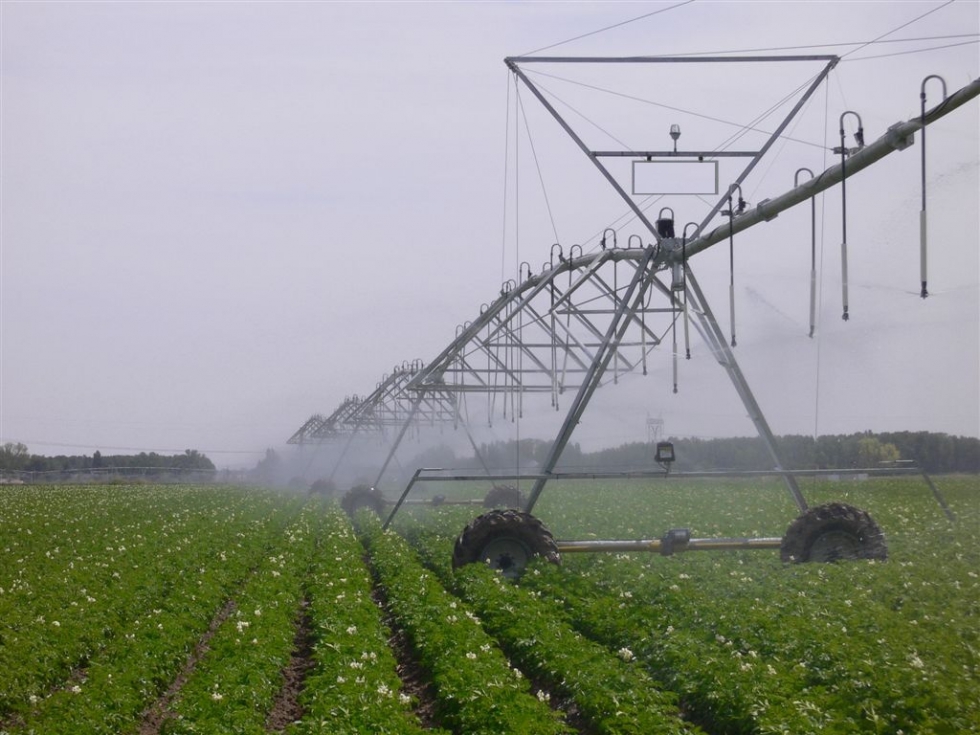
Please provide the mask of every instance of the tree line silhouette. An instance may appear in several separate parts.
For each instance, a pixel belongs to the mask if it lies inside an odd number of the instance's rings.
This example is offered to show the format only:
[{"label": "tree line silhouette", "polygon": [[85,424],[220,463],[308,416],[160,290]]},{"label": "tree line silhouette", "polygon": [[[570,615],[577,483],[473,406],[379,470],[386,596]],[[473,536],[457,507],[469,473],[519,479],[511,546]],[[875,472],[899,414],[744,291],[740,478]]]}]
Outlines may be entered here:
[{"label": "tree line silhouette", "polygon": [[[923,431],[912,431],[876,433],[866,432],[815,437],[795,435],[777,437],[777,444],[786,469],[847,469],[910,465],[932,474],[980,472],[980,439]],[[753,437],[715,438],[711,439],[672,437],[668,440],[674,444],[676,459],[673,469],[678,471],[761,470],[773,469],[773,462],[760,438]],[[573,470],[583,468],[634,469],[657,467],[654,460],[655,442],[634,442],[592,452],[585,452],[575,443],[567,447],[558,465],[557,470]],[[523,439],[518,443],[514,441],[485,443],[480,446],[480,455],[489,467],[515,467],[519,448],[521,467],[532,467],[545,459],[550,443],[535,439]],[[417,459],[425,461],[420,466],[480,467],[478,457],[456,457],[450,449],[443,447],[425,452]]]},{"label": "tree line silhouette", "polygon": [[175,470],[184,472],[192,470],[215,471],[215,466],[207,456],[196,450],[190,449],[181,454],[164,455],[153,452],[127,455],[103,455],[98,449],[91,455],[70,455],[45,456],[30,453],[26,444],[9,442],[0,447],[0,470],[28,473],[70,473],[104,469],[123,470],[141,470],[143,474],[162,473]]}]

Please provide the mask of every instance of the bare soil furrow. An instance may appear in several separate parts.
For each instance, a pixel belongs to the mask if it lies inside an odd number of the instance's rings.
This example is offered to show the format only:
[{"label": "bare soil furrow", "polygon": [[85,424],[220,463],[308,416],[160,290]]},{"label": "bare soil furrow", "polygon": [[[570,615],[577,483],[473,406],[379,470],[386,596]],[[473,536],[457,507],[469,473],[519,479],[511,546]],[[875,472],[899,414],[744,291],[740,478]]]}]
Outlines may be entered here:
[{"label": "bare soil furrow", "polygon": [[[402,683],[402,691],[416,700],[414,711],[421,725],[428,730],[443,727],[436,716],[437,705],[429,676],[417,659],[408,637],[388,610],[387,599],[384,591],[376,579],[371,594],[372,599],[381,611],[383,622],[390,632],[388,644],[394,655],[397,662],[396,671]],[[365,563],[370,566],[369,559],[365,556]]]},{"label": "bare soil furrow", "polygon": [[283,684],[279,694],[273,704],[266,722],[266,729],[272,733],[281,733],[290,724],[302,718],[304,710],[300,700],[308,673],[314,667],[313,652],[314,637],[312,621],[309,614],[310,599],[304,598],[301,603],[296,626],[293,650],[288,664],[282,671]]},{"label": "bare soil furrow", "polygon": [[143,714],[139,735],[159,735],[163,722],[171,716],[170,704],[178,694],[199,662],[209,649],[209,644],[215,633],[224,621],[236,611],[237,605],[233,599],[229,599],[218,611],[213,618],[206,632],[201,636],[188,656],[184,666],[168,688]]}]

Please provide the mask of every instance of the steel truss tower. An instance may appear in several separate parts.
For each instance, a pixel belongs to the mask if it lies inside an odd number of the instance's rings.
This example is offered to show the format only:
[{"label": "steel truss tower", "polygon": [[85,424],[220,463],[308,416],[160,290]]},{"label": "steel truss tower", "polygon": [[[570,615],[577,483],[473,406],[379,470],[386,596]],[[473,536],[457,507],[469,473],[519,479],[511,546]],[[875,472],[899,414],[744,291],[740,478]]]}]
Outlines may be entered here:
[{"label": "steel truss tower", "polygon": [[[646,373],[650,354],[668,340],[676,370],[678,335],[692,327],[725,370],[778,471],[785,470],[772,431],[741,370],[728,341],[688,261],[702,251],[821,193],[893,152],[911,146],[914,133],[980,94],[980,79],[973,82],[914,119],[891,126],[883,136],[865,146],[862,137],[855,148],[841,148],[841,162],[779,196],[747,209],[741,201],[741,185],[840,60],[835,56],[766,56],[762,57],[634,57],[630,58],[520,57],[506,59],[507,66],[544,107],[634,213],[649,235],[647,242],[633,234],[623,248],[616,243],[616,233],[608,229],[598,252],[584,253],[579,245],[565,251],[557,244],[539,274],[523,263],[517,281],[506,281],[495,301],[482,307],[479,316],[458,329],[455,339],[431,362],[414,370],[386,394],[400,409],[381,420],[376,412],[361,412],[364,425],[401,418],[401,427],[376,481],[377,486],[408,428],[434,404],[444,407],[439,415],[459,421],[459,397],[472,393],[485,395],[489,408],[520,417],[525,393],[548,393],[554,409],[565,409],[565,418],[538,473],[524,510],[530,513],[597,388],[635,370]],[[592,150],[521,68],[531,64],[749,64],[757,62],[820,62],[821,69],[802,90],[789,113],[756,151],[721,151]],[[691,238],[674,236],[673,221],[651,221],[604,163],[605,159],[626,157],[634,160],[744,158],[747,163],[697,226]],[[802,513],[808,507],[791,474],[783,474],[787,488]],[[321,433],[331,422],[314,416],[296,435]],[[717,215],[726,217],[721,224],[706,230]]]}]

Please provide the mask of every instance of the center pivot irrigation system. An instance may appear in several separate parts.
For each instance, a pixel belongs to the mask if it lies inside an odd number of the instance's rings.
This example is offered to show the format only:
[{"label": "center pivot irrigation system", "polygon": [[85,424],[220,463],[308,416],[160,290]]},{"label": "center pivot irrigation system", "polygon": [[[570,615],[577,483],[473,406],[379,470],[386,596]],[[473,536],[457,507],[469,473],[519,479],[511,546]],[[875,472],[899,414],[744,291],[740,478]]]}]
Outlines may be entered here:
[{"label": "center pivot irrigation system", "polygon": [[[839,470],[787,470],[767,420],[735,358],[734,285],[730,289],[731,334],[725,335],[692,269],[691,258],[717,244],[733,244],[735,235],[841,184],[843,317],[848,320],[846,180],[892,153],[912,146],[914,134],[921,130],[923,202],[920,219],[921,297],[926,298],[925,127],[980,95],[980,79],[947,96],[945,82],[933,74],[921,82],[922,115],[893,125],[867,145],[860,117],[851,110],[840,115],[839,162],[817,175],[799,168],[791,190],[749,208],[742,196],[741,185],[777,142],[840,60],[833,55],[685,57],[510,57],[504,62],[623,200],[645,233],[618,243],[616,230],[606,229],[597,252],[555,245],[539,272],[522,262],[517,279],[505,282],[494,302],[482,306],[476,319],[459,326],[454,340],[428,364],[412,363],[390,375],[367,399],[347,399],[329,419],[314,415],[289,441],[300,444],[346,433],[348,444],[359,430],[394,428],[390,449],[373,486],[357,486],[345,497],[345,508],[370,506],[381,513],[385,503],[392,506],[384,526],[390,524],[417,482],[482,480],[534,482],[526,498],[515,492],[503,501],[509,508],[491,510],[474,519],[456,539],[453,566],[480,561],[515,577],[535,554],[557,561],[564,552],[655,551],[663,554],[702,549],[779,549],[785,561],[827,561],[845,558],[886,558],[885,535],[867,512],[839,502],[809,508],[796,477],[847,473]],[[789,64],[815,63],[820,70],[800,87],[788,113],[754,150],[677,150],[680,128],[671,125],[672,150],[596,150],[588,146],[526,71],[534,64],[598,65]],[[647,472],[568,473],[555,468],[597,388],[631,372],[647,373],[649,358],[655,349],[671,349],[674,392],[679,354],[690,358],[690,331],[697,333],[727,374],[767,450],[774,470],[749,473],[669,473],[674,448],[666,441],[657,445],[657,469]],[[532,511],[550,479],[780,476],[800,513],[782,538],[693,538],[686,529],[670,529],[660,538],[623,541],[556,541]],[[464,424],[466,396],[478,394],[486,398],[488,414],[523,416],[525,395],[548,394],[553,411],[564,409],[564,419],[540,467],[534,473],[492,474],[484,463],[484,474],[448,474],[443,470],[418,469],[396,502],[385,501],[377,488],[405,433],[420,422]],[[714,173],[714,200],[701,220],[676,228],[672,209],[663,206],[656,218],[649,217],[636,196],[659,192],[645,188],[646,167],[669,162],[709,166]],[[726,189],[718,191],[719,161],[746,162]],[[926,108],[926,88],[930,80],[942,82],[942,100],[930,109]],[[625,161],[632,164],[632,192],[613,169]],[[909,474],[915,469],[849,470],[866,474]],[[811,273],[811,337],[814,329],[816,266]],[[852,116],[858,124],[848,147],[844,122]],[[926,479],[949,516],[936,486]]]}]

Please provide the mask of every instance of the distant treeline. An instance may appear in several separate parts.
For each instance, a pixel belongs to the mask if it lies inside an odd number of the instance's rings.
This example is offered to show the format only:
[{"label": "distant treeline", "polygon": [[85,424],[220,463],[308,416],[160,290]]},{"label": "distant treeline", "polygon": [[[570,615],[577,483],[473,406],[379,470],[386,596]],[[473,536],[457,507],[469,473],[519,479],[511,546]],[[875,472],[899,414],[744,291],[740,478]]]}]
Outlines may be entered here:
[{"label": "distant treeline", "polygon": [[61,455],[49,457],[41,455],[31,454],[26,446],[20,443],[6,443],[0,449],[0,470],[6,471],[35,473],[56,472],[66,473],[105,469],[137,469],[162,472],[175,470],[182,471],[196,470],[205,471],[214,471],[215,467],[212,461],[205,455],[196,450],[186,450],[183,454],[163,455],[154,452],[131,455],[103,455],[98,450],[92,455]]},{"label": "distant treeline", "polygon": [[[907,432],[863,433],[814,437],[791,435],[777,438],[778,447],[787,469],[836,469],[871,468],[908,462],[929,473],[980,473],[980,439],[939,433]],[[773,462],[760,438],[739,437],[706,439],[690,438],[669,438],[675,449],[676,461],[673,468],[680,471],[739,470],[773,469]],[[577,444],[568,445],[557,469],[598,468],[649,468],[655,466],[653,443],[637,442],[589,453],[583,452]],[[517,448],[515,441],[481,444],[480,452],[487,465],[493,468],[511,467],[515,464]],[[481,466],[476,457],[456,458],[451,451],[444,447],[423,453],[420,466]],[[542,464],[551,443],[533,439],[520,440],[521,465]]]}]

